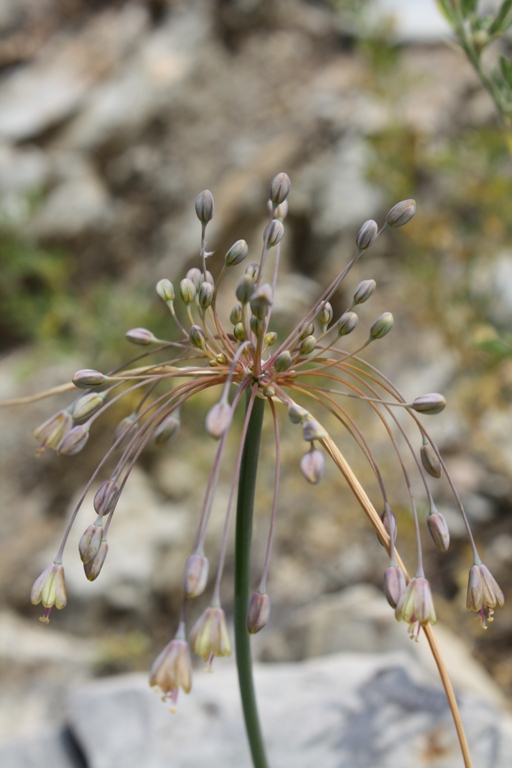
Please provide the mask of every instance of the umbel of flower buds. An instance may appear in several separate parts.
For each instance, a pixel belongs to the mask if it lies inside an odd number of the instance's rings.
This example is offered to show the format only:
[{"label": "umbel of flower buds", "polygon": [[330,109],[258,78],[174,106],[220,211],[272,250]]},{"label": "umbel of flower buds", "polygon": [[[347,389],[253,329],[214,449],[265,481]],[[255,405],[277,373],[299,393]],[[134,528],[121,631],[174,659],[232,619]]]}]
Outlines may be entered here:
[{"label": "umbel of flower buds", "polygon": [[195,209],[197,217],[201,223],[206,224],[213,219],[214,212],[214,201],[213,196],[210,190],[205,190],[200,192],[196,199],[195,205]]},{"label": "umbel of flower buds", "polygon": [[273,179],[270,186],[270,199],[276,206],[281,204],[284,202],[290,191],[291,183],[289,176],[285,173],[278,173]]}]

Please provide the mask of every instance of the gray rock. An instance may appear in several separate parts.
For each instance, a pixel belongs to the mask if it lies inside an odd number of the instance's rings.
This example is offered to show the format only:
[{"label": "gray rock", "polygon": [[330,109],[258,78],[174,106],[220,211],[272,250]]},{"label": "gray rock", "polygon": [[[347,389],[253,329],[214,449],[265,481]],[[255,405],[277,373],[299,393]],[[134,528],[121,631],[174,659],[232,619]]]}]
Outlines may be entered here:
[{"label": "gray rock", "polygon": [[408,0],[376,0],[371,16],[374,20],[378,19],[381,24],[384,19],[392,19],[392,35],[394,40],[407,43],[431,43],[440,42],[453,35],[450,26],[444,18],[433,0],[416,0],[412,2]]},{"label": "gray rock", "polygon": [[0,745],[0,764],[5,768],[59,768],[83,768],[83,764],[78,758],[64,732],[60,729],[49,727],[39,733],[35,733],[22,740],[16,740]]}]

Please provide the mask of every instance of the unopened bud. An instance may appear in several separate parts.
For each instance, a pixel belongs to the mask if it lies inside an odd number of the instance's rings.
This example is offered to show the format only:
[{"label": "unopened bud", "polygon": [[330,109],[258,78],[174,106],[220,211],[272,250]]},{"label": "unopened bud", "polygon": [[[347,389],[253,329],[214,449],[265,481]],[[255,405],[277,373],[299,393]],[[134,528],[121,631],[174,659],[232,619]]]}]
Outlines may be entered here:
[{"label": "unopened bud", "polygon": [[119,490],[117,484],[112,480],[107,480],[102,483],[95,495],[93,503],[95,510],[99,516],[105,516],[113,509],[117,500]]},{"label": "unopened bud", "polygon": [[237,303],[233,307],[230,314],[230,322],[233,326],[241,322],[243,318],[243,312],[241,304]]},{"label": "unopened bud", "polygon": [[267,283],[265,283],[256,290],[250,298],[250,306],[253,313],[258,319],[263,320],[266,316],[273,303],[273,293],[271,285]]},{"label": "unopened bud", "polygon": [[322,478],[324,473],[325,463],[324,457],[321,451],[313,448],[303,456],[300,463],[300,468],[303,475],[307,482],[313,485],[318,484]]},{"label": "unopened bud", "polygon": [[394,321],[393,315],[389,312],[385,312],[371,325],[369,337],[372,340],[381,339],[389,333],[393,327]]},{"label": "unopened bud", "polygon": [[310,323],[301,328],[299,339],[299,340],[303,340],[314,333],[314,323]]},{"label": "unopened bud", "polygon": [[292,358],[291,354],[287,349],[279,354],[276,358],[274,362],[274,367],[275,371],[279,373],[284,372],[290,368],[292,362]]},{"label": "unopened bud", "polygon": [[103,540],[94,558],[88,563],[84,564],[85,575],[89,581],[94,581],[99,576],[108,552],[108,545],[106,540]]},{"label": "unopened bud", "polygon": [[430,534],[437,548],[444,552],[448,550],[450,542],[450,535],[447,523],[443,515],[436,510],[436,511],[428,515],[427,522]]},{"label": "unopened bud", "polygon": [[156,446],[161,447],[172,444],[178,436],[180,429],[180,420],[173,414],[171,414],[162,422],[155,432],[153,440]]},{"label": "unopened bud", "polygon": [[406,584],[405,577],[401,569],[397,566],[391,566],[386,569],[384,576],[384,592],[388,602],[392,608],[396,608],[401,598],[404,594],[406,589]]},{"label": "unopened bud", "polygon": [[255,282],[258,280],[259,274],[259,264],[256,262],[251,262],[246,268],[244,273],[250,277],[252,277]]},{"label": "unopened bud", "polygon": [[277,339],[277,333],[275,332],[269,332],[265,335],[264,340],[266,346],[272,346],[276,343]]},{"label": "unopened bud", "polygon": [[264,396],[270,399],[274,397],[276,395],[276,391],[274,386],[270,384],[263,388],[263,392]]},{"label": "unopened bud", "polygon": [[214,288],[211,284],[207,282],[203,282],[200,287],[198,294],[198,298],[199,304],[201,308],[206,309],[212,304],[214,292]]},{"label": "unopened bud", "polygon": [[158,341],[152,332],[146,329],[142,328],[136,328],[132,329],[125,333],[125,338],[132,343],[144,346],[149,345]]},{"label": "unopened bud", "polygon": [[216,354],[215,359],[218,365],[226,365],[228,361],[228,359],[225,353],[223,352],[219,352],[221,353]]},{"label": "unopened bud", "polygon": [[353,297],[353,301],[355,305],[361,304],[369,300],[375,291],[376,287],[376,281],[372,279],[368,279],[361,282],[357,287]]},{"label": "unopened bud", "polygon": [[53,415],[41,425],[33,431],[34,438],[42,444],[39,451],[43,451],[46,447],[56,450],[59,444],[72,428],[73,420],[70,413],[66,410],[62,410]]},{"label": "unopened bud", "polygon": [[[288,213],[288,201],[285,200],[284,202],[278,205],[275,209],[273,214],[273,218],[278,219],[283,222],[286,217]],[[270,204],[271,208],[272,206],[271,202]]]},{"label": "unopened bud", "polygon": [[246,341],[245,340],[245,330],[244,326],[242,322],[239,322],[234,326],[233,333],[236,339],[240,342]]},{"label": "unopened bud", "polygon": [[225,264],[228,266],[234,266],[239,264],[243,262],[247,256],[249,251],[248,246],[245,240],[242,239],[237,241],[230,247],[225,256]]},{"label": "unopened bud", "polygon": [[89,424],[74,426],[61,441],[57,447],[57,453],[60,455],[73,456],[79,453],[86,444],[89,437]]},{"label": "unopened bud", "polygon": [[434,478],[440,478],[442,473],[442,466],[436,451],[428,440],[425,440],[421,446],[420,453],[422,464],[427,473]]},{"label": "unopened bud", "polygon": [[186,275],[186,279],[190,280],[194,285],[197,291],[199,288],[204,279],[204,274],[198,267],[193,267],[187,271]]},{"label": "unopened bud", "polygon": [[284,202],[290,191],[291,183],[289,176],[285,173],[278,173],[273,179],[270,186],[270,199],[275,205],[279,205]]},{"label": "unopened bud", "polygon": [[89,417],[94,413],[102,406],[107,393],[101,394],[94,392],[86,394],[81,397],[74,403],[72,413],[73,419],[76,421],[80,421]]},{"label": "unopened bud", "polygon": [[265,627],[268,621],[270,613],[270,600],[267,593],[256,592],[251,596],[247,616],[247,629],[250,634],[255,634]]},{"label": "unopened bud", "polygon": [[137,428],[136,422],[137,416],[134,412],[128,416],[123,418],[114,431],[112,443],[116,445],[116,450],[124,450],[132,440],[135,435]]},{"label": "unopened bud", "polygon": [[333,315],[333,311],[332,307],[330,303],[326,301],[321,306],[318,316],[319,323],[323,326],[327,326],[332,321]]},{"label": "unopened bud", "polygon": [[356,238],[356,244],[360,250],[366,250],[372,245],[376,238],[378,233],[378,226],[376,222],[372,220],[367,220],[361,227]]},{"label": "unopened bud", "polygon": [[81,560],[85,564],[91,562],[98,553],[102,541],[104,529],[102,525],[97,525],[96,523],[89,526],[88,527],[83,534],[79,542],[79,551]]},{"label": "unopened bud", "polygon": [[208,190],[201,191],[196,199],[195,205],[195,209],[197,217],[201,223],[206,224],[212,220],[214,212],[214,201],[212,193]]},{"label": "unopened bud", "polygon": [[381,514],[381,519],[385,529],[390,537],[391,543],[393,547],[396,540],[397,532],[397,527],[396,518],[390,507],[386,501],[383,512]]},{"label": "unopened bud", "polygon": [[277,245],[282,239],[285,231],[284,226],[280,220],[274,219],[268,226],[265,230],[264,235],[264,239],[266,243],[267,248],[273,247]]},{"label": "unopened bud", "polygon": [[236,290],[236,296],[243,306],[243,304],[247,304],[254,293],[256,285],[254,279],[250,275],[246,274],[241,278],[238,284]]},{"label": "unopened bud", "polygon": [[206,338],[205,334],[203,330],[200,326],[194,325],[190,328],[189,336],[190,340],[193,345],[197,348],[202,349],[206,349]]},{"label": "unopened bud", "polygon": [[343,314],[340,318],[337,323],[337,330],[338,336],[345,336],[353,332],[357,325],[358,321],[358,317],[356,313],[349,311]]},{"label": "unopened bud", "polygon": [[190,598],[196,597],[202,594],[206,586],[208,577],[209,565],[207,558],[203,555],[198,553],[193,553],[188,559],[185,567],[184,576],[184,581],[183,586],[185,597]]},{"label": "unopened bud", "polygon": [[72,380],[74,385],[79,388],[85,389],[102,386],[108,381],[108,377],[98,371],[91,369],[82,369],[75,373]]},{"label": "unopened bud", "polygon": [[411,406],[415,411],[428,415],[434,415],[443,411],[446,406],[446,401],[443,395],[436,393],[431,393],[419,397],[414,400]]},{"label": "unopened bud", "polygon": [[309,442],[316,440],[320,440],[325,439],[327,435],[323,429],[317,421],[311,417],[307,417],[303,423],[303,439]]},{"label": "unopened bud", "polygon": [[300,346],[300,355],[309,355],[315,350],[317,341],[314,335],[308,335],[302,342]]},{"label": "unopened bud", "polygon": [[414,217],[416,210],[416,202],[412,199],[407,199],[409,200],[402,201],[393,206],[387,215],[386,219],[386,223],[388,227],[398,228],[406,224]]},{"label": "unopened bud", "polygon": [[206,418],[206,430],[214,438],[219,439],[229,427],[232,419],[232,409],[228,402],[221,400],[211,408]]},{"label": "unopened bud", "polygon": [[305,409],[293,402],[288,409],[288,415],[292,423],[297,424],[303,423],[306,418],[310,416],[309,412]]},{"label": "unopened bud", "polygon": [[165,278],[158,281],[156,287],[156,291],[159,297],[165,302],[173,301],[175,298],[175,294],[174,287],[171,281]]},{"label": "unopened bud", "polygon": [[185,304],[190,304],[194,301],[196,294],[196,287],[194,282],[188,278],[184,278],[180,283],[180,294],[182,299]]},{"label": "unopened bud", "polygon": [[255,336],[260,337],[263,333],[265,329],[265,321],[253,315],[252,315],[250,319],[250,327]]}]

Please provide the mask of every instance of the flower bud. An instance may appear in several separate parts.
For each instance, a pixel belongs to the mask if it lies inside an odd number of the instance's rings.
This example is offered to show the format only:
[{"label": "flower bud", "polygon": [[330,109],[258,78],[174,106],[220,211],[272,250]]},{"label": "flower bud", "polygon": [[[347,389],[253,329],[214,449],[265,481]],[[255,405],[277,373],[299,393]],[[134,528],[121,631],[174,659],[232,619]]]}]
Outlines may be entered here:
[{"label": "flower bud", "polygon": [[285,173],[278,173],[273,179],[270,186],[270,199],[275,205],[279,205],[284,202],[290,191],[291,183],[289,176]]},{"label": "flower bud", "polygon": [[442,473],[442,468],[441,463],[437,454],[431,443],[425,439],[420,450],[420,455],[423,467],[429,475],[435,478],[440,478]]},{"label": "flower bud", "polygon": [[180,420],[175,414],[171,414],[165,418],[165,419],[155,431],[153,440],[156,446],[161,447],[170,445],[177,439],[180,429]]},{"label": "flower bud", "polygon": [[129,341],[134,344],[145,346],[154,343],[158,342],[158,341],[152,332],[146,329],[142,328],[136,328],[132,329],[125,333],[125,338]]},{"label": "flower bud", "polygon": [[264,240],[265,240],[267,249],[275,246],[282,240],[285,231],[284,226],[280,220],[275,219],[266,227],[264,234]]},{"label": "flower bud", "polygon": [[332,305],[327,301],[322,303],[318,316],[319,323],[323,326],[328,326],[332,320],[333,316],[333,312]]},{"label": "flower bud", "polygon": [[273,304],[273,293],[271,285],[267,283],[265,283],[256,290],[250,298],[250,306],[254,316],[261,320],[265,318],[268,313],[269,309]]},{"label": "flower bud", "polygon": [[212,193],[208,190],[201,191],[195,200],[195,209],[197,217],[202,224],[206,224],[212,220],[214,212],[214,201]]},{"label": "flower bud", "polygon": [[303,439],[310,442],[314,440],[322,440],[327,436],[325,432],[318,422],[310,416],[305,419],[303,423]]},{"label": "flower bud", "polygon": [[354,294],[353,299],[354,305],[361,304],[369,300],[375,291],[376,287],[376,281],[372,279],[368,279],[363,281],[358,285]]},{"label": "flower bud", "polygon": [[[275,209],[273,214],[273,218],[278,219],[283,222],[286,217],[288,213],[288,201],[285,200],[284,202],[278,205]],[[272,204],[269,206],[272,207]]]},{"label": "flower bud", "polygon": [[303,456],[300,463],[301,472],[308,483],[315,485],[319,483],[322,478],[324,473],[325,461],[322,452],[313,448]]},{"label": "flower bud", "polygon": [[392,511],[388,503],[385,503],[384,509],[381,515],[381,519],[385,529],[390,537],[391,542],[393,546],[396,540],[397,530],[396,517]]},{"label": "flower bud", "polygon": [[436,616],[429,583],[424,577],[415,577],[409,582],[404,593],[401,597],[395,610],[395,616],[398,621],[403,620],[409,624],[409,634],[411,638],[417,640],[419,635],[420,630],[423,625],[436,623]]},{"label": "flower bud", "polygon": [[[137,430],[137,423],[136,425],[137,414],[133,413],[128,416],[123,418],[119,423],[116,428],[113,435],[113,444],[117,444],[115,449],[123,451],[126,448],[133,438]],[[117,443],[118,439],[120,443]]]},{"label": "flower bud", "polygon": [[189,336],[190,340],[193,345],[197,348],[202,349],[206,349],[206,338],[205,334],[203,330],[200,326],[194,325],[190,328]]},{"label": "flower bud", "polygon": [[267,593],[256,592],[251,596],[247,616],[247,629],[250,634],[255,634],[265,627],[268,621],[270,613],[270,600]]},{"label": "flower bud", "polygon": [[446,401],[443,395],[436,393],[431,393],[416,398],[413,402],[411,406],[416,412],[422,413],[428,415],[434,415],[443,411],[446,406]]},{"label": "flower bud", "polygon": [[100,516],[105,516],[113,509],[117,500],[119,490],[117,484],[112,480],[107,480],[102,483],[95,495],[93,503],[96,513]]},{"label": "flower bud", "polygon": [[384,593],[388,602],[392,608],[396,608],[401,598],[404,594],[406,589],[406,584],[405,577],[401,569],[397,566],[391,566],[386,569],[384,576]]},{"label": "flower bud", "polygon": [[269,332],[265,334],[264,341],[266,346],[272,346],[276,343],[277,339],[277,333],[275,332]]},{"label": "flower bud", "polygon": [[158,281],[156,287],[156,291],[159,297],[166,303],[175,299],[175,294],[174,287],[171,281],[165,278]]},{"label": "flower bud", "polygon": [[234,326],[233,333],[236,339],[240,342],[244,342],[245,340],[245,330],[244,326],[242,322],[239,322]]},{"label": "flower bud", "polygon": [[428,515],[427,520],[429,531],[436,547],[440,550],[444,552],[448,550],[450,542],[450,533],[444,516],[436,510],[436,511]]},{"label": "flower bud", "polygon": [[288,409],[288,415],[291,422],[295,424],[299,424],[303,423],[306,418],[310,416],[309,412],[305,409],[293,402]]},{"label": "flower bud", "polygon": [[317,341],[316,337],[312,335],[308,335],[302,342],[300,346],[300,355],[309,355],[315,350]]},{"label": "flower bud", "polygon": [[340,318],[337,323],[337,332],[339,337],[347,335],[351,333],[356,328],[358,321],[358,316],[354,312],[348,311],[343,314]]},{"label": "flower bud", "polygon": [[86,444],[89,437],[89,424],[85,424],[73,427],[59,443],[56,450],[59,455],[73,456],[80,452]]},{"label": "flower bud", "polygon": [[218,365],[227,365],[228,361],[228,359],[225,353],[221,352],[216,354],[215,359]]},{"label": "flower bud", "polygon": [[211,656],[229,656],[231,652],[230,642],[226,624],[224,611],[220,607],[214,606],[209,606],[199,618],[190,633],[190,641],[193,652],[199,656],[205,661],[209,660]]},{"label": "flower bud", "polygon": [[79,388],[86,389],[94,387],[99,387],[103,385],[108,381],[108,377],[98,371],[91,369],[82,369],[75,373],[72,380],[74,385]]},{"label": "flower bud", "polygon": [[198,298],[199,304],[202,309],[206,309],[212,304],[214,292],[214,288],[211,284],[207,282],[203,282],[200,287],[198,294]]},{"label": "flower bud", "polygon": [[243,318],[243,312],[241,304],[237,303],[233,307],[230,314],[230,322],[233,326],[241,322]]},{"label": "flower bud", "polygon": [[391,331],[394,321],[393,315],[389,312],[385,312],[371,325],[369,336],[371,340],[381,339]]},{"label": "flower bud", "polygon": [[97,555],[102,541],[104,529],[101,523],[98,526],[95,522],[85,530],[79,542],[79,551],[81,560],[85,564],[90,563]]},{"label": "flower bud", "polygon": [[74,403],[72,413],[73,419],[76,421],[80,421],[89,417],[94,413],[102,406],[107,393],[101,394],[94,392],[86,394],[81,397]]},{"label": "flower bud", "polygon": [[259,274],[259,264],[256,262],[252,262],[247,266],[244,273],[250,277],[252,277],[255,282],[258,280]]},{"label": "flower bud", "polygon": [[216,439],[219,439],[229,427],[232,419],[232,409],[228,402],[221,400],[211,408],[206,418],[206,429],[209,434]]},{"label": "flower bud", "polygon": [[49,623],[49,616],[53,605],[59,610],[65,607],[67,600],[64,573],[64,569],[61,563],[53,562],[47,566],[33,584],[31,591],[31,601],[35,606],[41,602],[44,608],[43,615],[39,619],[44,623]]},{"label": "flower bud", "polygon": [[103,540],[94,558],[88,563],[84,564],[84,571],[86,576],[89,581],[94,581],[99,576],[108,552],[108,545],[106,540]]},{"label": "flower bud", "polygon": [[263,333],[265,328],[265,321],[253,315],[252,315],[250,319],[250,327],[252,331],[256,337],[260,337]]},{"label": "flower bud", "polygon": [[180,294],[182,299],[185,304],[190,304],[194,301],[196,294],[196,287],[194,283],[189,278],[184,278],[180,283]]},{"label": "flower bud", "polygon": [[279,373],[287,371],[290,367],[292,362],[292,358],[291,354],[287,349],[279,354],[276,358],[274,362],[274,367],[275,371]]},{"label": "flower bud", "polygon": [[303,340],[307,337],[313,334],[315,329],[313,323],[309,323],[301,328],[300,337],[299,335],[299,340]]},{"label": "flower bud", "polygon": [[245,240],[242,239],[237,241],[230,247],[225,256],[225,262],[226,266],[234,266],[239,264],[243,262],[247,256],[249,249],[247,244]]},{"label": "flower bud", "polygon": [[376,238],[378,233],[378,226],[376,222],[372,220],[368,220],[362,225],[356,238],[356,245],[361,250],[366,250],[372,245]]},{"label": "flower bud", "polygon": [[204,274],[199,268],[195,267],[188,270],[186,274],[186,279],[190,280],[194,285],[197,291],[199,288],[204,279]]},{"label": "flower bud", "polygon": [[56,449],[64,437],[68,434],[71,429],[73,424],[73,420],[70,413],[66,410],[60,410],[32,432],[37,441],[42,442],[39,451],[43,451],[47,448]]},{"label": "flower bud", "polygon": [[202,594],[206,586],[208,577],[209,565],[207,558],[203,555],[199,553],[194,553],[188,559],[185,568],[183,586],[185,597],[190,598],[196,597]]},{"label": "flower bud", "polygon": [[241,278],[238,284],[236,290],[236,298],[240,301],[242,305],[247,304],[255,291],[256,285],[254,279],[250,275],[246,274]]},{"label": "flower bud", "polygon": [[406,224],[414,217],[416,210],[416,204],[414,200],[408,199],[409,200],[402,201],[393,206],[387,215],[386,219],[386,223],[388,227],[398,228]]}]

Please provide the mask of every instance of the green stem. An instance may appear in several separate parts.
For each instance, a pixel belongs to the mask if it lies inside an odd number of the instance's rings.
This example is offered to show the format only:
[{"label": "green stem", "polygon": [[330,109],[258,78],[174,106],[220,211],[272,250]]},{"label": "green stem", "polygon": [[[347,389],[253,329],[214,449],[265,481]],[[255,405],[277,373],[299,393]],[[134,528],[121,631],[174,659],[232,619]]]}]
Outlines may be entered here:
[{"label": "green stem", "polygon": [[[254,768],[268,768],[263,739],[258,716],[252,669],[250,638],[246,625],[247,610],[249,605],[251,546],[253,512],[259,449],[265,401],[257,396],[253,404],[244,445],[239,478],[235,550],[235,578],[234,623],[237,668],[242,702],[243,712]],[[248,391],[248,404],[250,395]]]}]

